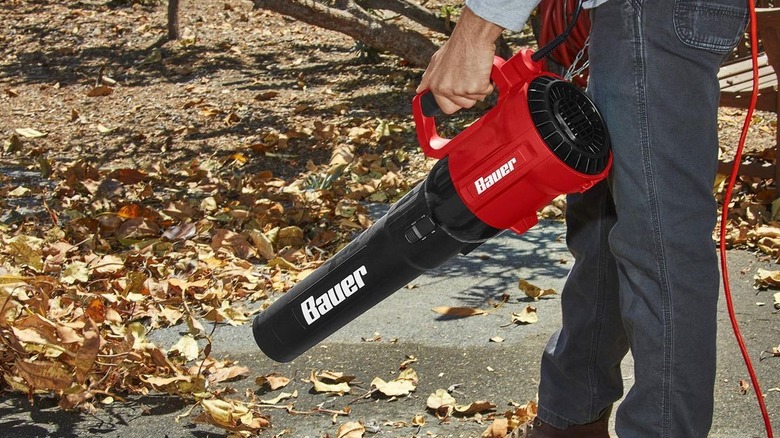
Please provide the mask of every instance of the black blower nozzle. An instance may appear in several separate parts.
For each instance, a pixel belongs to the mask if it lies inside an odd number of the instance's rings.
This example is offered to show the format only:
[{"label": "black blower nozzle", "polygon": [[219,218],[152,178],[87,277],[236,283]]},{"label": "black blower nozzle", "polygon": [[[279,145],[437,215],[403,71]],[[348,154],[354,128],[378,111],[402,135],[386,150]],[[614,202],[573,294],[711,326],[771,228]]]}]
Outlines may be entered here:
[{"label": "black blower nozzle", "polygon": [[391,207],[385,215],[339,252],[256,317],[253,324],[254,337],[263,352],[272,359],[282,362],[290,361],[316,344],[426,271],[437,267],[459,253],[466,253],[501,231],[486,224],[474,216],[461,201],[454,188],[448,172],[447,159],[438,161],[427,178]]}]

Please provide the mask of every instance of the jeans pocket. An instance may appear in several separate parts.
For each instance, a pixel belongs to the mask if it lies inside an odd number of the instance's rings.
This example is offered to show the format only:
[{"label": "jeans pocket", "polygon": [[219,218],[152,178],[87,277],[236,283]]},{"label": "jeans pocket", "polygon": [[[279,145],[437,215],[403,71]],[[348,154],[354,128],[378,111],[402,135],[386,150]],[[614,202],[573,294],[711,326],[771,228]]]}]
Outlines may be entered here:
[{"label": "jeans pocket", "polygon": [[674,11],[674,25],[677,35],[682,42],[692,47],[722,54],[730,52],[738,43],[745,31],[748,19],[748,13],[746,0],[675,0]]}]

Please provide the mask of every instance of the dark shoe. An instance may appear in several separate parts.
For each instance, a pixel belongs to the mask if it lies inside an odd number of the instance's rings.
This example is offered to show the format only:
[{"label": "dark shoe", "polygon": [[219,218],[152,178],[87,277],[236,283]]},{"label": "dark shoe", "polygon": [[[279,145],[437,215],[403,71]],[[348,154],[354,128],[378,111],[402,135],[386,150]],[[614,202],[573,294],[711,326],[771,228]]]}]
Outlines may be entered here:
[{"label": "dark shoe", "polygon": [[599,419],[594,422],[582,425],[573,425],[566,429],[559,429],[548,424],[537,418],[518,428],[510,434],[508,438],[610,438],[608,430],[609,426],[609,418],[612,408],[608,408]]}]

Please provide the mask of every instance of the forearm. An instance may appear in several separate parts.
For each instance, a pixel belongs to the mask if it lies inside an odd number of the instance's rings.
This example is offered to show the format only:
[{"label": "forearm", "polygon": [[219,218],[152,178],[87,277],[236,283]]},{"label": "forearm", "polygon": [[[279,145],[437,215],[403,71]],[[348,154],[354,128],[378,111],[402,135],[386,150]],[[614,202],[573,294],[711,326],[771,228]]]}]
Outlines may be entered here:
[{"label": "forearm", "polygon": [[466,6],[476,15],[503,28],[514,31],[518,31],[522,29],[533,11],[541,0],[466,0]]},{"label": "forearm", "polygon": [[464,8],[451,37],[449,41],[464,45],[474,45],[494,47],[495,42],[499,37],[504,29],[504,27],[494,22],[484,18],[474,12],[469,6]]}]

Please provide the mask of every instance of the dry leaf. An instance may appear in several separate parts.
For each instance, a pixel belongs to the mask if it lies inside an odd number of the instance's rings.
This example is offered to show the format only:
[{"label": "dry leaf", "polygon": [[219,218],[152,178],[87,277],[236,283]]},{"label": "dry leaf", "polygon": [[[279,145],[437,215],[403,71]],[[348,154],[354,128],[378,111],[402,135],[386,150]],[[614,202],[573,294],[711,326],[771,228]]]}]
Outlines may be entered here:
[{"label": "dry leaf", "polygon": [[508,431],[508,420],[504,418],[500,418],[494,420],[492,424],[482,433],[481,438],[506,438]]},{"label": "dry leaf", "polygon": [[437,389],[434,393],[429,396],[426,402],[426,406],[430,409],[434,411],[439,418],[449,417],[456,404],[456,400],[451,396],[447,390],[443,389]]},{"label": "dry leaf", "polygon": [[391,397],[405,396],[416,390],[418,382],[418,377],[415,371],[411,368],[405,368],[396,379],[386,382],[382,379],[378,377],[373,379],[371,386],[375,388],[384,395]]},{"label": "dry leaf", "polygon": [[744,395],[747,394],[747,393],[750,388],[750,383],[744,379],[740,379],[739,382],[739,389],[740,393]]},{"label": "dry leaf", "polygon": [[154,220],[158,217],[156,213],[152,210],[148,208],[138,204],[133,203],[131,204],[127,204],[123,206],[117,211],[117,215],[122,218],[129,219],[145,218]]},{"label": "dry leaf", "polygon": [[474,402],[468,405],[456,405],[454,409],[455,412],[461,415],[467,416],[485,412],[494,409],[496,405],[488,401],[483,400]]},{"label": "dry leaf", "polygon": [[255,382],[260,386],[266,386],[272,391],[282,388],[286,386],[290,383],[290,379],[279,375],[275,373],[274,373],[256,378]]},{"label": "dry leaf", "polygon": [[443,306],[434,308],[432,310],[437,313],[452,317],[467,317],[486,314],[484,310],[468,307],[451,307]]},{"label": "dry leaf", "polygon": [[8,193],[7,195],[11,197],[22,197],[27,196],[30,192],[31,194],[31,190],[25,187],[21,186],[20,186],[15,189],[9,192]]},{"label": "dry leaf", "polygon": [[[340,380],[344,375],[334,379],[329,376],[333,375],[340,375],[340,373],[336,373],[324,372],[327,374],[317,374],[313,369],[310,376],[310,381],[313,383],[315,392],[342,395],[349,393],[351,389],[348,383],[348,381]],[[331,382],[326,382],[327,379]]]},{"label": "dry leaf", "polygon": [[349,422],[339,426],[337,433],[337,438],[361,438],[365,435],[366,430],[363,424],[359,422]]},{"label": "dry leaf", "polygon": [[118,169],[111,172],[105,177],[109,178],[114,179],[126,185],[132,185],[141,182],[146,181],[150,177],[144,172],[140,171],[136,169],[128,169]]},{"label": "dry leaf", "polygon": [[206,423],[233,432],[242,432],[259,433],[261,429],[270,426],[268,419],[262,416],[257,412],[249,408],[247,404],[237,401],[228,401],[216,399],[201,400],[202,413],[196,417],[193,421],[201,423]]},{"label": "dry leaf", "polygon": [[20,375],[29,386],[34,389],[55,391],[68,389],[73,384],[73,379],[69,370],[62,364],[46,361],[39,358],[32,362],[21,360],[16,361],[16,368]]},{"label": "dry leaf", "polygon": [[[249,374],[249,368],[244,366],[220,366],[208,376],[209,383],[217,383],[234,380],[235,379]],[[204,352],[204,355],[208,355],[208,352]],[[211,344],[207,344],[207,346]]]},{"label": "dry leaf", "polygon": [[97,359],[101,343],[101,339],[97,327],[91,319],[88,323],[88,329],[84,331],[84,339],[83,343],[77,351],[75,361],[75,374],[77,383],[84,384],[88,376],[90,371]]},{"label": "dry leaf", "polygon": [[90,271],[87,264],[81,261],[74,261],[67,265],[62,271],[60,278],[63,283],[68,285],[72,285],[78,282],[86,283],[89,279]]},{"label": "dry leaf", "polygon": [[88,97],[100,97],[107,96],[113,93],[113,88],[106,86],[101,85],[93,88],[88,91],[87,94]]},{"label": "dry leaf", "polygon": [[99,323],[105,322],[106,310],[102,297],[95,296],[88,299],[85,307],[84,312],[92,321]]},{"label": "dry leaf", "polygon": [[297,390],[292,393],[282,392],[276,397],[272,399],[261,399],[260,402],[264,404],[269,404],[273,405],[277,404],[282,401],[297,397]]},{"label": "dry leaf", "polygon": [[280,92],[274,91],[266,91],[258,94],[254,97],[255,100],[260,101],[267,101],[272,99],[278,96]]},{"label": "dry leaf", "polygon": [[177,352],[188,361],[191,361],[195,359],[199,356],[199,348],[197,342],[193,336],[188,334],[180,338],[179,341],[170,348],[169,353],[173,352]]},{"label": "dry leaf", "polygon": [[754,283],[755,287],[760,288],[776,288],[780,287],[780,270],[768,270],[759,268],[756,273],[754,277]]},{"label": "dry leaf", "polygon": [[513,411],[506,412],[504,416],[509,419],[509,425],[508,430],[511,431],[533,420],[537,414],[537,407],[536,402],[530,401],[525,404],[518,407]]},{"label": "dry leaf", "polygon": [[538,322],[537,308],[529,305],[524,308],[520,313],[512,313],[512,323],[519,324],[532,324]]},{"label": "dry leaf", "polygon": [[165,230],[162,235],[162,238],[173,242],[178,241],[187,240],[195,236],[197,231],[195,224],[188,222],[172,226]]},{"label": "dry leaf", "polygon": [[97,126],[97,130],[101,133],[109,133],[115,130],[117,128],[110,128],[102,124],[98,124]]},{"label": "dry leaf", "polygon": [[527,297],[537,300],[542,297],[556,294],[556,291],[552,289],[548,289],[544,290],[537,286],[532,284],[525,280],[521,279],[518,286],[520,290],[524,292]]},{"label": "dry leaf", "polygon": [[37,138],[46,136],[47,134],[41,132],[37,130],[30,128],[19,128],[14,130],[18,134],[28,138]]}]

